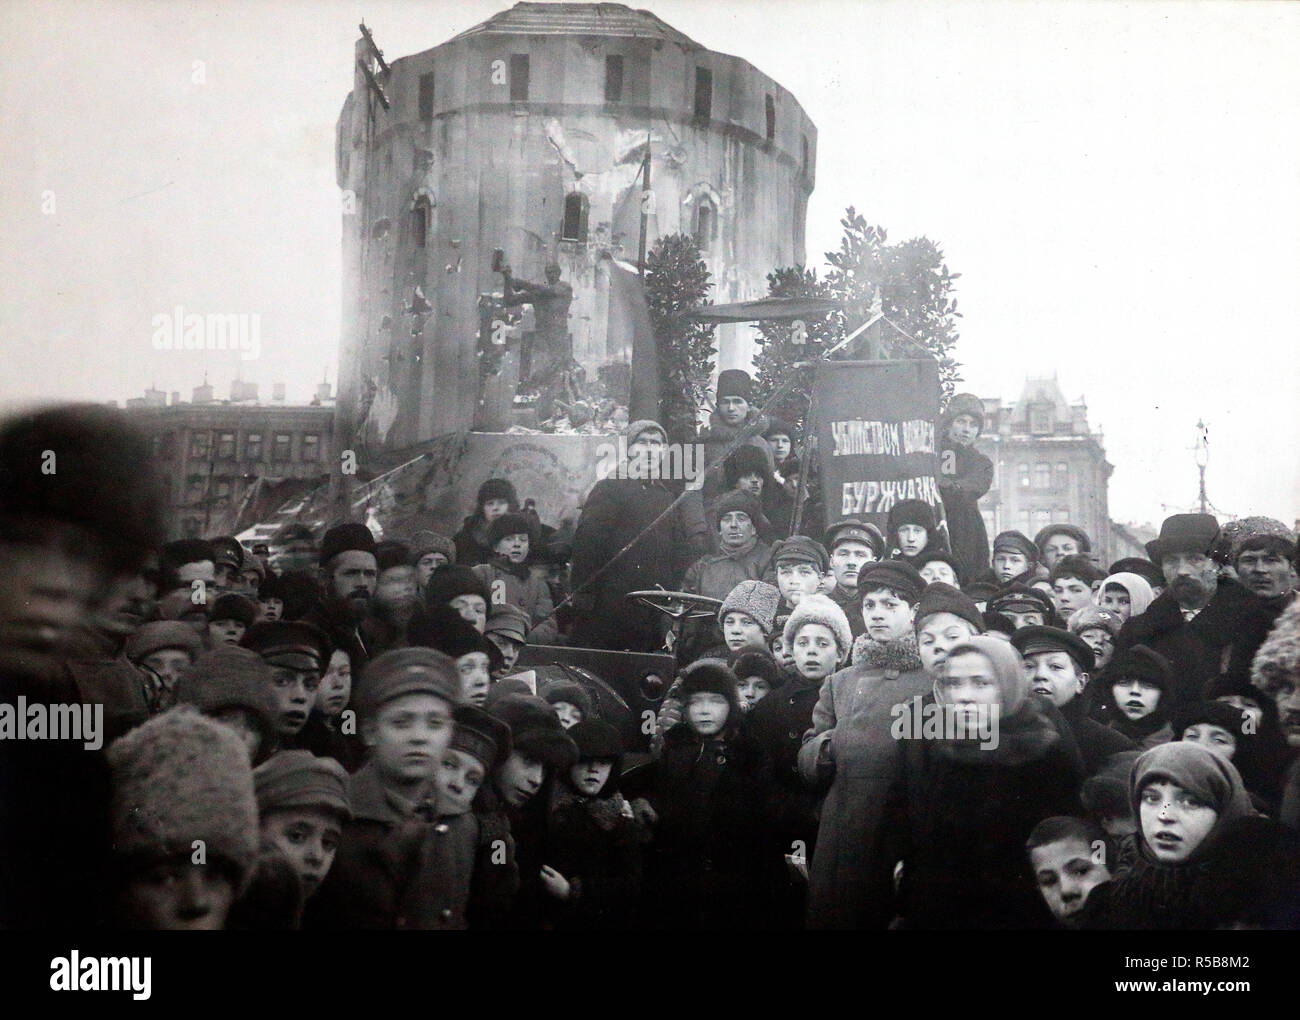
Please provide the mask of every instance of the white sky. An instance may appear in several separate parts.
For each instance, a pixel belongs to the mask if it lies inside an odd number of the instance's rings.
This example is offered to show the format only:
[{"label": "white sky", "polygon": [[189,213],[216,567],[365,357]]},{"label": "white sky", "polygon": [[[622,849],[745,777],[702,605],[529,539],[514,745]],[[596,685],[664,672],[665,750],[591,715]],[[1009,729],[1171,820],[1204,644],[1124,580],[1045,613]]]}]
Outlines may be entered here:
[{"label": "white sky", "polygon": [[[1057,374],[1068,399],[1084,395],[1114,464],[1110,509],[1115,520],[1153,521],[1196,500],[1195,421],[1210,425],[1209,499],[1226,513],[1263,513],[1293,522],[1300,507],[1300,4],[1236,2],[862,2],[858,0],[636,0],[703,45],[743,57],[793,91],[820,130],[817,183],[808,214],[809,264],[838,243],[838,216],[851,203],[898,241],[922,233],[941,243],[958,280],[965,388],[1014,401],[1027,374]],[[269,398],[271,381],[287,381],[289,401],[304,402],[326,369],[334,382],[340,299],[338,195],[333,176],[333,125],[352,80],[352,48],[363,16],[390,60],[434,46],[510,5],[507,1],[199,0],[195,2],[0,2],[0,157],[0,254],[1,402],[56,398],[127,399],[151,384],[188,396],[205,371],[223,397],[238,367]],[[264,352],[251,363],[231,353],[154,351],[150,319],[179,305],[191,310],[260,313]],[[192,83],[194,61],[204,61],[206,84]],[[44,192],[54,192],[55,215],[40,210]]]}]

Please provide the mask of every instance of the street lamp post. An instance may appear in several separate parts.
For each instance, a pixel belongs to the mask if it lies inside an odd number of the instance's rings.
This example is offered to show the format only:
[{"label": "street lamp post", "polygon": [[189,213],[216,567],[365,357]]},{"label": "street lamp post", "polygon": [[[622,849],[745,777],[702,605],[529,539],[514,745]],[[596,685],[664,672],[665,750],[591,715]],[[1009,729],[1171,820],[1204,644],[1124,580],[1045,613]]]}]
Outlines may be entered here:
[{"label": "street lamp post", "polygon": [[1198,437],[1195,449],[1195,459],[1199,472],[1199,505],[1201,514],[1207,514],[1207,497],[1205,481],[1205,473],[1209,458],[1208,437],[1208,431],[1202,419],[1197,421]]}]

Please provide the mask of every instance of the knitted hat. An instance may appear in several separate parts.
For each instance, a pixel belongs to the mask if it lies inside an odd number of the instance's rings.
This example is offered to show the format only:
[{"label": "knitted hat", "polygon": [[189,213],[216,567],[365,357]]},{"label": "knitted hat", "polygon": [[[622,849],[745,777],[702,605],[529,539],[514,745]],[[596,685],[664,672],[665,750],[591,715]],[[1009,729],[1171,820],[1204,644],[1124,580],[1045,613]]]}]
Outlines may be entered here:
[{"label": "knitted hat", "polygon": [[705,657],[698,660],[681,671],[678,696],[685,707],[693,694],[708,693],[720,695],[726,698],[731,709],[727,722],[731,724],[739,721],[739,700],[736,676],[723,660]]},{"label": "knitted hat", "polygon": [[419,560],[430,553],[440,553],[446,556],[448,563],[455,563],[455,543],[449,538],[433,531],[423,530],[415,532],[409,544],[412,565],[418,565]]},{"label": "knitted hat", "polygon": [[539,692],[541,696],[548,704],[553,706],[561,702],[565,702],[571,704],[581,712],[584,719],[592,717],[593,713],[593,708],[590,696],[582,685],[573,680],[559,679],[548,684]]},{"label": "knitted hat", "polygon": [[970,415],[976,418],[982,430],[985,419],[985,412],[983,400],[975,394],[969,393],[960,393],[954,395],[949,401],[943,415],[943,420],[946,426],[959,415],[964,414]]},{"label": "knitted hat", "polygon": [[959,586],[962,580],[962,572],[957,560],[951,553],[941,548],[936,548],[928,546],[912,559],[911,563],[919,571],[930,562],[944,562],[951,568]]},{"label": "knitted hat", "polygon": [[771,585],[758,580],[745,580],[738,583],[728,594],[718,612],[718,622],[721,627],[727,614],[731,612],[741,612],[751,617],[759,625],[765,636],[771,635],[775,613],[781,599],[779,590]]},{"label": "knitted hat", "polygon": [[469,567],[455,564],[445,564],[437,568],[430,576],[425,587],[425,603],[430,609],[448,605],[452,599],[465,595],[477,595],[484,599],[485,603],[490,604],[491,600],[489,590],[482,578]]},{"label": "knitted hat", "polygon": [[1166,554],[1181,552],[1192,554],[1210,555],[1215,545],[1219,532],[1219,525],[1216,518],[1207,514],[1175,514],[1162,521],[1159,537],[1145,544],[1148,555],[1153,563],[1159,565]]},{"label": "knitted hat", "polygon": [[343,820],[351,819],[351,809],[347,791],[348,773],[334,758],[317,756],[306,750],[284,750],[273,755],[252,772],[259,814],[264,815],[272,811],[299,808],[316,808],[335,814]]},{"label": "knitted hat", "polygon": [[617,728],[604,720],[596,719],[585,719],[569,729],[568,734],[578,748],[578,760],[596,759],[620,760],[623,754],[622,738]]},{"label": "knitted hat", "polygon": [[486,710],[473,705],[463,705],[454,709],[455,728],[448,748],[471,755],[484,766],[485,771],[490,771],[503,765],[513,748],[510,727],[504,722]]},{"label": "knitted hat", "polygon": [[1144,577],[1135,572],[1123,571],[1125,572],[1113,572],[1104,578],[1098,590],[1099,597],[1104,595],[1108,586],[1119,585],[1130,597],[1130,618],[1144,614],[1155,597],[1150,584]]},{"label": "knitted hat", "polygon": [[710,507],[711,521],[716,532],[723,515],[732,512],[744,512],[759,532],[764,534],[769,528],[769,523],[763,513],[759,499],[748,492],[731,489],[722,494]]},{"label": "knitted hat", "polygon": [[805,595],[793,610],[785,624],[783,638],[787,648],[793,647],[795,637],[802,626],[810,623],[823,625],[833,633],[839,654],[837,662],[844,662],[851,652],[853,640],[848,620],[842,608],[828,597],[820,594]]},{"label": "knitted hat", "polygon": [[723,464],[723,472],[726,489],[734,489],[741,478],[747,475],[757,475],[766,482],[770,477],[768,457],[764,451],[752,445],[745,444],[738,447],[725,457]]},{"label": "knitted hat", "polygon": [[242,623],[247,627],[252,625],[257,617],[258,609],[254,602],[242,595],[234,593],[227,593],[210,603],[209,619],[213,621],[222,620],[234,620]]},{"label": "knitted hat", "polygon": [[484,505],[487,501],[495,499],[506,500],[510,511],[517,511],[519,503],[516,491],[512,483],[504,478],[489,478],[480,485],[476,497],[476,511],[482,513]]},{"label": "knitted hat", "polygon": [[239,891],[251,876],[256,861],[259,834],[253,775],[244,744],[234,730],[204,716],[191,706],[179,706],[146,721],[114,742],[107,751],[113,782],[111,813],[113,848],[118,856],[140,866],[180,855],[190,858],[196,841],[201,841],[209,864],[219,861],[230,865]]},{"label": "knitted hat", "polygon": [[124,651],[126,656],[131,662],[138,663],[149,654],[165,649],[176,649],[188,652],[192,660],[203,651],[203,643],[193,627],[178,621],[165,620],[144,624],[126,640]]},{"label": "knitted hat", "polygon": [[529,616],[516,606],[508,603],[502,603],[492,607],[486,623],[485,634],[496,634],[521,644],[526,644],[531,622]]},{"label": "knitted hat", "polygon": [[416,693],[433,695],[447,701],[454,707],[462,703],[462,688],[455,661],[444,653],[425,647],[407,647],[384,652],[365,666],[354,699],[359,716],[364,719],[373,717],[384,704],[399,697]]},{"label": "knitted hat", "polygon": [[1158,745],[1143,753],[1134,764],[1129,785],[1130,804],[1134,819],[1140,818],[1142,791],[1151,783],[1163,780],[1172,782],[1214,809],[1217,815],[1211,830],[1193,850],[1189,858],[1202,858],[1228,825],[1241,818],[1250,817],[1256,814],[1238,771],[1231,762],[1198,744],[1179,740]]},{"label": "knitted hat", "polygon": [[577,747],[564,729],[553,708],[545,701],[535,696],[520,694],[509,694],[490,701],[489,711],[510,727],[514,751],[555,768],[567,768],[577,761]]},{"label": "knitted hat", "polygon": [[1166,583],[1162,569],[1157,565],[1148,560],[1138,557],[1126,557],[1115,561],[1110,565],[1109,570],[1111,575],[1119,573],[1132,573],[1137,575],[1147,582],[1151,588],[1159,587],[1163,588]]},{"label": "knitted hat", "polygon": [[134,568],[164,541],[166,527],[166,488],[156,473],[148,439],[123,412],[93,404],[70,404],[10,417],[0,428],[0,520],[6,521],[10,536],[15,521],[61,521],[85,529],[97,542],[93,553],[115,571]]},{"label": "knitted hat", "polygon": [[763,433],[763,438],[771,439],[779,435],[784,435],[794,444],[800,440],[800,433],[798,429],[781,419],[773,417],[768,427]]},{"label": "knitted hat", "polygon": [[1289,677],[1293,680],[1300,674],[1300,599],[1295,599],[1282,611],[1268,635],[1258,648],[1251,667],[1251,684],[1261,691],[1266,691],[1276,683]]},{"label": "knitted hat", "polygon": [[405,543],[393,540],[388,540],[377,543],[376,550],[377,569],[379,573],[395,567],[412,566],[410,548]]},{"label": "knitted hat", "polygon": [[319,561],[322,566],[326,565],[336,556],[347,551],[362,551],[375,555],[377,551],[375,539],[369,529],[363,523],[349,522],[330,528],[323,537]]},{"label": "knitted hat", "polygon": [[1091,560],[1087,555],[1081,553],[1068,555],[1061,558],[1052,569],[1049,578],[1053,583],[1062,578],[1076,578],[1089,585],[1101,580],[1105,575]]},{"label": "knitted hat", "polygon": [[529,536],[530,542],[534,540],[534,527],[530,518],[521,513],[515,512],[507,512],[491,522],[488,529],[488,543],[493,546],[502,539],[517,534],[524,534]]},{"label": "knitted hat", "polygon": [[806,536],[796,535],[773,544],[771,561],[774,566],[783,563],[810,563],[821,574],[825,574],[829,568],[829,558],[826,550],[821,544]]},{"label": "knitted hat", "polygon": [[176,687],[177,704],[189,704],[205,714],[212,715],[231,709],[241,709],[249,712],[264,735],[273,732],[276,713],[271,700],[272,669],[256,653],[238,646],[223,644],[199,656],[191,666],[180,675]]},{"label": "knitted hat", "polygon": [[1082,672],[1091,672],[1095,667],[1095,656],[1091,648],[1076,634],[1053,627],[1029,625],[1018,629],[1011,636],[1011,643],[1023,657],[1027,657],[1032,654],[1048,652],[1066,652]]},{"label": "knitted hat", "polygon": [[1297,547],[1296,534],[1282,522],[1266,517],[1249,517],[1224,525],[1223,531],[1227,532],[1232,529],[1230,556],[1234,564],[1242,552],[1252,549],[1274,549],[1289,560],[1295,556]]},{"label": "knitted hat", "polygon": [[1041,554],[1048,539],[1057,534],[1065,535],[1075,540],[1079,547],[1079,552],[1084,554],[1091,552],[1091,543],[1087,534],[1081,529],[1076,526],[1066,523],[1056,523],[1047,526],[1040,530],[1034,538],[1034,542]]},{"label": "knitted hat", "polygon": [[1113,658],[1107,668],[1107,677],[1112,684],[1138,679],[1165,690],[1173,683],[1173,667],[1167,658],[1147,646],[1138,644],[1118,651]]},{"label": "knitted hat", "polygon": [[950,613],[971,623],[978,633],[983,633],[985,629],[983,616],[970,596],[943,582],[932,582],[924,588],[917,603],[915,615],[915,624],[918,630],[926,617],[939,613]]},{"label": "knitted hat", "polygon": [[785,683],[787,676],[769,652],[746,649],[733,654],[730,664],[733,674],[740,680],[756,676],[766,680],[774,690]]},{"label": "knitted hat", "polygon": [[441,606],[436,608],[419,610],[408,623],[407,635],[410,645],[434,649],[456,660],[469,653],[480,652],[490,655],[495,648],[490,641],[456,611],[448,606]]},{"label": "knitted hat", "polygon": [[641,419],[629,423],[626,432],[626,445],[630,447],[635,444],[638,438],[645,432],[657,432],[663,441],[667,443],[667,433],[663,426],[656,421],[648,419]]},{"label": "knitted hat", "polygon": [[867,523],[855,518],[845,518],[830,525],[826,530],[823,544],[829,554],[833,553],[836,546],[844,541],[856,541],[867,545],[878,559],[884,554],[885,540],[879,529],[873,524]]},{"label": "knitted hat", "polygon": [[328,635],[318,627],[303,620],[281,620],[258,622],[247,629],[239,644],[257,653],[269,664],[293,669],[325,671],[333,651],[333,645]]},{"label": "knitted hat", "polygon": [[1038,546],[1032,542],[1021,532],[1014,530],[998,533],[994,540],[992,550],[995,555],[999,549],[1004,548],[1008,550],[1025,556],[1031,565],[1036,563],[1040,555]]},{"label": "knitted hat", "polygon": [[1103,629],[1111,635],[1112,639],[1118,636],[1123,622],[1117,614],[1089,605],[1074,611],[1070,616],[1067,622],[1067,628],[1071,634],[1079,635],[1090,629]]},{"label": "knitted hat", "polygon": [[916,605],[922,590],[927,586],[913,565],[904,562],[892,560],[885,560],[866,564],[858,575],[858,593],[862,595],[882,587],[889,588],[910,605]]},{"label": "knitted hat", "polygon": [[934,686],[935,699],[941,704],[946,703],[946,690],[941,681],[948,665],[959,655],[973,653],[982,655],[991,663],[1000,692],[1000,715],[1005,719],[1015,714],[1023,706],[1029,695],[1030,688],[1029,679],[1019,652],[1007,640],[991,635],[981,635],[966,639],[949,649],[946,662],[940,667]]},{"label": "knitted hat", "polygon": [[739,397],[751,403],[753,402],[752,379],[747,372],[737,369],[723,370],[719,375],[716,390],[716,397],[719,402],[726,397]]}]

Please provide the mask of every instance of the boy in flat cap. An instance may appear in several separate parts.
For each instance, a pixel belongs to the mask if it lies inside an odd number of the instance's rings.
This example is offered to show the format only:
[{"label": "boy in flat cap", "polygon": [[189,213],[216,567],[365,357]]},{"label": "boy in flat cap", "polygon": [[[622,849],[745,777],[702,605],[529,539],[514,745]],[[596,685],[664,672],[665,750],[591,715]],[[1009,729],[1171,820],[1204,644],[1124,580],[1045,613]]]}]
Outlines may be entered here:
[{"label": "boy in flat cap", "polygon": [[1012,530],[1002,532],[995,537],[993,545],[992,568],[999,584],[1006,585],[1012,583],[1031,584],[1037,576],[1036,568],[1039,556],[1038,547],[1019,531]]},{"label": "boy in flat cap", "polygon": [[1065,557],[1079,555],[1087,556],[1091,551],[1091,542],[1088,536],[1082,529],[1067,523],[1059,523],[1049,525],[1040,530],[1033,540],[1039,551],[1039,561],[1049,572]]},{"label": "boy in flat cap", "polygon": [[530,625],[529,617],[523,611],[507,602],[493,607],[489,613],[484,634],[497,648],[501,655],[501,663],[494,675],[494,679],[500,679],[513,673],[520,654],[527,643],[527,635]]},{"label": "boy in flat cap", "polygon": [[819,592],[829,570],[829,557],[825,548],[819,543],[804,535],[795,535],[774,544],[772,552],[772,567],[766,580],[775,584],[782,598],[776,610],[776,616],[788,616],[802,596]]},{"label": "boy in flat cap", "polygon": [[327,634],[306,621],[283,621],[257,623],[242,637],[241,646],[257,653],[272,669],[270,695],[276,706],[277,728],[282,746],[290,746],[306,724],[315,700],[321,677],[331,657],[333,649]]},{"label": "boy in flat cap", "polygon": [[1049,580],[1051,584],[1053,602],[1060,620],[1067,620],[1075,611],[1095,605],[1094,597],[1105,575],[1085,554],[1062,556],[1051,569]]},{"label": "boy in flat cap", "polygon": [[1045,594],[1024,584],[1012,583],[1004,587],[999,595],[989,604],[989,611],[1003,616],[1017,629],[1027,626],[1051,626],[1057,624],[1057,617],[1051,599]]}]

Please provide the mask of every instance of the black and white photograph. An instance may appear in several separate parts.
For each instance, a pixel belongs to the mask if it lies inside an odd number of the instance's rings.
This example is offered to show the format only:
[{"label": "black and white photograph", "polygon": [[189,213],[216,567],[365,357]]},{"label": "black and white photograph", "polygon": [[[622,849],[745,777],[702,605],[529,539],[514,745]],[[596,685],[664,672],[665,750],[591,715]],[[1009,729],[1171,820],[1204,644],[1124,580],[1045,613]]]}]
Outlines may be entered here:
[{"label": "black and white photograph", "polygon": [[[1221,999],[1287,985],[1284,968],[1249,962],[1254,931],[1300,930],[1300,3],[1206,0],[639,0],[648,4],[421,0],[3,0],[0,4],[0,353],[0,929],[35,939],[5,982],[175,1004],[172,930],[267,932],[296,960],[327,952],[344,968],[426,959],[427,941],[370,943],[369,930],[476,931],[554,961],[564,933],[591,935],[632,974],[691,960],[684,935],[817,959],[813,931],[853,931],[882,968],[974,941],[983,967],[1094,954],[1049,977],[1110,1002],[1161,991]],[[235,987],[244,957],[236,942],[212,948]],[[736,976],[756,992],[756,948],[739,953]],[[479,943],[480,984],[509,977]]]}]

